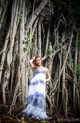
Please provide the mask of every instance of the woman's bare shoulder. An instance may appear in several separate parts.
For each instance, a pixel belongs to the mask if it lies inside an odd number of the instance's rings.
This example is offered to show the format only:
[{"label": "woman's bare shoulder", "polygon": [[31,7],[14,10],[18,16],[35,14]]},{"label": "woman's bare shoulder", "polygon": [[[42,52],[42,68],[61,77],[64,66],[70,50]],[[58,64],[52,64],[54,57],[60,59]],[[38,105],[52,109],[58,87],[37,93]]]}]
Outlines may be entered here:
[{"label": "woman's bare shoulder", "polygon": [[46,67],[43,68],[47,71],[49,69]]}]

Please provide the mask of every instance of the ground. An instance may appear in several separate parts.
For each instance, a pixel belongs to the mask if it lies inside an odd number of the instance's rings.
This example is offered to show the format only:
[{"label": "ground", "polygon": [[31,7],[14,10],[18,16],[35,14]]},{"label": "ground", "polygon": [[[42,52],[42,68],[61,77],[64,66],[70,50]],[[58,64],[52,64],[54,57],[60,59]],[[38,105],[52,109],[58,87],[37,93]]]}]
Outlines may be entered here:
[{"label": "ground", "polygon": [[54,114],[53,119],[49,120],[38,120],[29,118],[19,117],[18,114],[21,109],[20,106],[16,106],[14,109],[14,110],[11,115],[9,114],[8,113],[9,109],[9,105],[6,105],[0,104],[0,123],[80,123],[80,119],[77,117],[74,118],[74,115],[71,114],[69,117],[65,118],[64,115],[60,114],[56,115],[57,114]]}]

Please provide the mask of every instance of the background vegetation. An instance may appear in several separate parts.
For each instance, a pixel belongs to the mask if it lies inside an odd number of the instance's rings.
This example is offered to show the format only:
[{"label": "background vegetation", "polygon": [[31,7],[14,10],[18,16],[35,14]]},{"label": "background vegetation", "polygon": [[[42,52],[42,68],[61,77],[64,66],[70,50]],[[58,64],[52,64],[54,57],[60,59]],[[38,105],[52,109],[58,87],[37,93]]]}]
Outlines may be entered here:
[{"label": "background vegetation", "polygon": [[51,114],[52,115],[56,114],[57,115],[61,112],[63,112],[65,117],[68,117],[71,113],[76,114],[77,114],[77,117],[80,110],[80,1],[78,0],[74,1],[70,0],[53,0],[55,1],[49,0],[0,0],[0,83],[1,105],[8,105],[9,107],[8,113],[11,114],[14,110],[17,105],[20,105],[21,110],[25,106],[27,102],[26,101],[28,92],[28,88],[29,82],[32,77],[32,72],[29,66],[28,61],[30,59],[38,52],[42,58],[43,60],[44,66],[48,67],[52,77],[51,82],[47,83],[47,95],[46,99],[47,105],[47,113]]}]

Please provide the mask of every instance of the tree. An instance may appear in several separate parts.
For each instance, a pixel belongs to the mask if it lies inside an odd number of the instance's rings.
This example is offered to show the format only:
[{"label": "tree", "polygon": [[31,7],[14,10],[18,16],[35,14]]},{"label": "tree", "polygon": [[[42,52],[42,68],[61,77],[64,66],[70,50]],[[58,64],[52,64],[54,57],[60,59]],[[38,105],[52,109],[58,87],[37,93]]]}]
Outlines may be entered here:
[{"label": "tree", "polygon": [[[2,100],[3,104],[10,102],[10,107],[9,112],[10,114],[12,110],[17,103],[17,102],[23,105],[24,107],[26,104],[26,100],[28,92],[28,85],[29,81],[32,76],[32,72],[29,67],[28,62],[29,59],[34,56],[36,52],[40,52],[38,53],[42,56],[44,63],[44,65],[48,67],[50,71],[52,79],[50,83],[48,84],[47,85],[47,102],[48,112],[52,114],[54,111],[55,106],[59,111],[60,107],[64,112],[64,113],[67,118],[69,110],[71,111],[73,108],[76,112],[80,111],[80,103],[79,105],[80,97],[80,93],[78,87],[77,87],[79,83],[80,86],[80,82],[79,71],[77,75],[77,66],[79,65],[80,61],[80,33],[78,20],[80,16],[80,14],[76,19],[74,15],[76,14],[78,8],[78,4],[75,2],[68,1],[69,5],[66,5],[67,1],[64,2],[63,0],[59,1],[54,1],[54,2],[46,0],[40,1],[19,0],[15,0],[11,2],[8,0],[6,0],[6,8],[5,6],[4,8],[5,0],[2,0],[0,6],[0,16],[1,20],[0,21],[0,31],[2,31],[0,35],[3,39],[0,38],[4,43],[0,43],[1,46],[0,51],[0,80],[1,88]],[[8,15],[10,14],[10,20],[8,20]],[[73,6],[74,4],[76,11],[74,11]],[[9,12],[9,8],[11,4],[10,12]],[[7,31],[4,31],[6,28],[7,27]],[[68,17],[71,16],[71,19]]]}]

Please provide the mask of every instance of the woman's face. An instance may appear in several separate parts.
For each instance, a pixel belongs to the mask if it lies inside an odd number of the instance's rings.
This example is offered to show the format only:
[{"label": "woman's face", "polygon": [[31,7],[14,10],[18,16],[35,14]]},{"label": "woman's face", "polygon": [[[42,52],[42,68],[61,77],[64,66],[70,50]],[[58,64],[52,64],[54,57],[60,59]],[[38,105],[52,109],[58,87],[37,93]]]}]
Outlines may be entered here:
[{"label": "woman's face", "polygon": [[35,61],[37,66],[41,66],[42,64],[42,62],[40,58],[39,57],[35,59],[37,60]]}]

